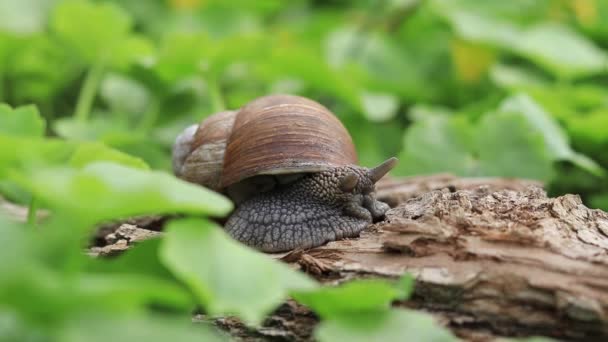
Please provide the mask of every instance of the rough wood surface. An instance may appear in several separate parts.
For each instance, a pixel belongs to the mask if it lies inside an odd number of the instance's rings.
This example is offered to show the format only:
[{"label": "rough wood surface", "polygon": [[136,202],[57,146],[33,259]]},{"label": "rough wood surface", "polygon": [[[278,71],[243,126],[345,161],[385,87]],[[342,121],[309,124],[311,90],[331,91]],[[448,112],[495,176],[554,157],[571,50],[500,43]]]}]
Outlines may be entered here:
[{"label": "rough wood surface", "polygon": [[357,239],[338,241],[307,251],[281,257],[315,275],[319,280],[334,283],[360,277],[395,278],[408,271],[417,277],[415,297],[408,303],[397,303],[433,312],[459,335],[467,339],[484,340],[496,335],[517,336],[544,335],[567,339],[600,341],[608,338],[608,213],[587,208],[575,194],[549,199],[541,188],[529,182],[487,179],[483,180],[452,179],[446,182],[424,176],[416,180],[396,181],[380,187],[380,196],[395,199],[397,206],[387,214],[387,220],[366,231]]}]

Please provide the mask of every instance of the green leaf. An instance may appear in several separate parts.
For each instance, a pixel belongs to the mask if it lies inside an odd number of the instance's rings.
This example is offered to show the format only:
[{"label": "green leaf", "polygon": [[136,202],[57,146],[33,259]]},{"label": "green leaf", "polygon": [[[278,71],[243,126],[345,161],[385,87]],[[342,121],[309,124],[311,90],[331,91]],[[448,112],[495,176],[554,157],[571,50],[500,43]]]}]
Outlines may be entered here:
[{"label": "green leaf", "polygon": [[259,324],[268,313],[285,300],[289,291],[313,289],[316,285],[312,280],[285,265],[251,249],[233,240],[219,227],[207,221],[195,219],[188,219],[171,222],[168,227],[161,251],[161,258],[166,266],[194,292],[199,301],[210,315],[235,315],[252,324]]},{"label": "green leaf", "polygon": [[89,259],[86,268],[89,271],[99,273],[122,274],[140,275],[144,276],[155,277],[167,280],[175,280],[175,278],[161,262],[159,254],[162,239],[154,238],[139,242],[120,255],[120,258],[105,259],[99,258],[95,258]]},{"label": "green leaf", "polygon": [[138,170],[107,162],[96,162],[86,166],[80,170],[68,169],[45,169],[33,172],[30,179],[23,180],[40,200],[52,207],[72,213],[74,220],[93,223],[113,219],[145,214],[168,214],[177,213],[204,214],[220,216],[227,214],[232,208],[231,202],[222,196],[202,187],[182,181],[168,174],[160,172]]},{"label": "green leaf", "polygon": [[557,76],[574,78],[607,71],[608,61],[606,53],[585,37],[560,24],[548,23],[539,23],[529,28],[523,28],[499,18],[475,12],[468,9],[461,9],[457,6],[439,6],[439,12],[445,16],[459,36],[467,40],[491,45],[527,58]]},{"label": "green leaf", "polygon": [[484,116],[477,130],[477,145],[479,156],[479,166],[481,175],[488,176],[496,176],[528,178],[548,181],[553,175],[553,159],[543,137],[542,133],[535,130],[533,126],[520,113],[510,112],[499,112]]},{"label": "green leaf", "polygon": [[567,160],[584,169],[591,173],[599,176],[603,175],[604,171],[597,163],[590,159],[573,151],[569,144],[568,137],[564,131],[559,125],[544,109],[528,96],[524,94],[517,94],[503,101],[499,108],[499,111],[517,113],[521,115],[526,119],[536,132],[542,135],[552,158],[558,160]]},{"label": "green leaf", "polygon": [[605,52],[593,44],[593,42],[573,31],[567,27],[556,24],[540,24],[525,32],[518,40],[516,48],[519,53],[527,57],[557,75],[561,75],[565,77],[573,77],[582,76],[599,72],[605,73],[608,69],[608,59]]},{"label": "green leaf", "polygon": [[436,172],[450,172],[460,175],[474,175],[477,164],[473,151],[475,127],[463,117],[449,117],[445,115],[429,115],[415,121],[406,132],[404,139],[404,148],[400,155],[400,162],[396,169],[397,173],[406,174],[420,174]]},{"label": "green leaf", "polygon": [[507,22],[502,21],[496,18],[489,18],[483,15],[465,10],[452,9],[443,14],[447,17],[457,34],[464,39],[476,42],[487,43],[500,47],[507,48],[516,45],[521,33],[517,27]]},{"label": "green leaf", "polygon": [[[9,282],[14,277],[22,273],[32,263],[31,256],[35,250],[35,247],[31,240],[27,228],[22,225],[12,222],[0,212],[0,233],[3,237],[0,241],[0,258],[6,258],[2,260],[11,260],[11,262],[0,263],[0,289],[4,284]],[[18,254],[19,258],[15,258]]]},{"label": "green leaf", "polygon": [[458,341],[451,333],[437,324],[430,315],[410,310],[395,309],[390,311],[382,312],[374,312],[354,313],[341,319],[327,320],[320,323],[315,332],[315,337],[320,341],[384,341],[388,342],[395,341],[427,341],[431,342]]},{"label": "green leaf", "polygon": [[62,164],[68,160],[75,148],[75,144],[61,140],[48,138],[46,139],[31,137],[17,137],[0,135],[0,179],[10,169],[22,171],[29,169],[40,168],[45,166]]},{"label": "green leaf", "polygon": [[55,9],[50,24],[54,33],[76,53],[89,64],[95,64],[101,61],[105,63],[111,59],[115,53],[115,49],[121,46],[127,38],[133,24],[130,16],[119,7],[110,2],[96,3],[85,0],[70,0],[61,2]]},{"label": "green leaf", "polygon": [[200,324],[193,325],[188,318],[179,319],[169,318],[158,315],[154,316],[134,315],[89,315],[82,317],[74,316],[65,324],[57,335],[57,341],[74,342],[86,341],[93,342],[104,342],[111,341],[115,342],[148,341],[153,342],[174,341],[195,342],[206,341],[213,342],[226,340],[211,327]]},{"label": "green leaf", "polygon": [[116,150],[99,143],[83,143],[77,147],[69,162],[70,165],[77,168],[81,168],[91,163],[98,161],[109,161],[126,166],[139,169],[148,170],[149,166],[141,159]]},{"label": "green leaf", "polygon": [[404,276],[397,285],[381,280],[374,279],[351,281],[336,287],[324,287],[308,292],[296,292],[292,295],[297,301],[310,307],[324,319],[329,319],[339,317],[346,317],[353,313],[372,312],[379,312],[389,310],[391,302],[397,299],[405,299],[410,293],[413,287],[413,278],[410,276]]},{"label": "green leaf", "polygon": [[0,134],[6,135],[40,137],[44,135],[45,127],[45,121],[40,115],[37,108],[33,105],[22,106],[14,109],[7,105],[0,103]]}]

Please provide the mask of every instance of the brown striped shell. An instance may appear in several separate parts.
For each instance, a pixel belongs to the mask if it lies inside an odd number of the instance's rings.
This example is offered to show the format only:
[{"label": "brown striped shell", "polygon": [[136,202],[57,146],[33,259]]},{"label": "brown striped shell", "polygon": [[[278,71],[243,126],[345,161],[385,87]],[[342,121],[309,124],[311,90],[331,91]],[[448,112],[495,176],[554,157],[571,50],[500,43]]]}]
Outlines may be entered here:
[{"label": "brown striped shell", "polygon": [[[177,175],[189,181],[201,184],[216,190],[222,190],[255,176],[268,175],[287,175],[322,171],[337,166],[354,165],[358,162],[353,142],[346,129],[336,116],[319,103],[302,97],[289,95],[271,95],[256,99],[246,105],[237,112],[222,112],[206,118],[198,127],[195,134],[191,132],[186,144],[190,144],[190,153],[185,159]],[[225,153],[220,157],[225,146]],[[174,159],[176,154],[174,146]]]},{"label": "brown striped shell", "polygon": [[223,160],[227,141],[230,135],[231,129],[237,113],[236,111],[224,111],[208,117],[202,121],[199,125],[194,127],[190,126],[177,138],[173,150],[173,155],[174,173],[179,177],[190,182],[200,184],[215,190],[220,190],[220,177],[222,173]]}]

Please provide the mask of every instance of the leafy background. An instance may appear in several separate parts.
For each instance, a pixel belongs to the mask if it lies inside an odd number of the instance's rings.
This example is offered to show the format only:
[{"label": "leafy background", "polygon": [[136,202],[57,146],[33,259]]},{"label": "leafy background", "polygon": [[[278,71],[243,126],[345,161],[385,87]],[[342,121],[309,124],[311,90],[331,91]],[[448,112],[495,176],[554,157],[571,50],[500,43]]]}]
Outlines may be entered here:
[{"label": "leafy background", "polygon": [[[14,202],[51,209],[54,214],[41,231],[35,229],[35,209],[25,226],[2,220],[1,260],[15,260],[0,267],[0,332],[34,340],[46,335],[64,341],[92,338],[108,327],[134,326],[134,336],[159,338],[170,329],[188,338],[201,332],[174,319],[196,300],[210,315],[232,313],[255,325],[289,294],[316,310],[324,321],[317,331],[319,339],[348,338],[363,319],[379,330],[368,330],[387,339],[407,321],[419,329],[440,332],[430,324],[411,323],[428,319],[403,310],[388,310],[388,302],[400,296],[393,284],[363,284],[328,293],[310,280],[230,241],[202,216],[224,216],[232,205],[218,195],[181,182],[169,175],[171,142],[182,128],[224,108],[237,108],[253,98],[275,92],[300,94],[318,100],[338,115],[353,135],[362,165],[372,165],[395,154],[402,160],[394,176],[447,172],[465,176],[525,177],[545,181],[551,194],[579,193],[590,207],[608,209],[608,92],[607,88],[608,2],[603,0],[525,0],[503,1],[448,0],[292,1],[147,0],[98,1],[0,0],[0,171],[0,194]],[[187,218],[171,225],[163,242],[147,243],[111,266],[84,258],[79,249],[92,226],[101,221],[145,213],[183,213]],[[348,307],[348,298],[359,291],[363,294],[379,285],[387,295],[371,298],[365,309]],[[228,276],[212,263],[193,264],[191,260],[217,260],[244,264],[243,272]],[[273,280],[258,277],[251,269],[267,269]],[[227,296],[227,284],[234,284],[229,293],[238,293],[238,303]],[[203,251],[196,245],[227,245]],[[371,314],[356,316],[343,314],[349,310]],[[172,310],[149,310],[152,303]],[[235,284],[254,284],[251,289],[238,288]]]}]

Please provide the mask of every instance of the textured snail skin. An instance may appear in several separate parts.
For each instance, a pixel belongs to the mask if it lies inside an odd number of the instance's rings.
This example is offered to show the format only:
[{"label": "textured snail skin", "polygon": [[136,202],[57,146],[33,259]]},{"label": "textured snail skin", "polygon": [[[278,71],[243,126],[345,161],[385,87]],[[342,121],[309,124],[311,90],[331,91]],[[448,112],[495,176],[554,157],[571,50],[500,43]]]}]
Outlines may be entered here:
[{"label": "textured snail skin", "polygon": [[[265,252],[280,252],[300,248],[309,248],[321,245],[327,242],[349,237],[356,237],[364,229],[373,222],[381,219],[389,208],[387,204],[377,201],[374,196],[374,182],[370,179],[369,169],[356,166],[346,166],[308,175],[293,183],[258,195],[243,202],[230,217],[225,226],[226,231],[234,238],[250,246]],[[341,191],[341,182],[348,173],[356,173],[358,180],[357,185],[350,191]]]}]

